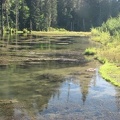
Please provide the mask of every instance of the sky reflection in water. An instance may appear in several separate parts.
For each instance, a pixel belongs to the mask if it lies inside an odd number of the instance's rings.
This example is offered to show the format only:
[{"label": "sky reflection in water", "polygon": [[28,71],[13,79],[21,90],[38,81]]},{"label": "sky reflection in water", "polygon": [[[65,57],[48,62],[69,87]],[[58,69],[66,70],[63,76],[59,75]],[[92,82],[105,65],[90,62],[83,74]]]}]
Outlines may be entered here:
[{"label": "sky reflection in water", "polygon": [[[98,69],[92,76],[85,72],[84,78],[81,74],[76,75],[77,70],[74,71],[74,67],[78,66],[82,69],[91,67],[92,65],[88,65],[87,62],[83,63],[80,62],[76,63],[72,62],[58,61],[39,61],[32,63],[31,59],[20,65],[16,64],[9,65],[5,67],[2,66],[0,69],[0,120],[13,120],[11,119],[18,120],[120,120],[120,89],[114,86],[102,79],[98,73]],[[77,59],[80,54],[80,52],[84,50],[90,43],[87,38],[76,38],[72,37],[68,38],[49,38],[45,37],[47,38],[43,38],[36,39],[35,45],[28,47],[32,47],[32,51],[37,49],[37,51],[31,52],[30,56],[34,61],[40,57],[38,56],[45,55],[48,57],[53,57],[57,58],[60,57],[60,60],[67,57],[67,59]],[[56,83],[55,80],[61,78],[58,74],[56,77],[56,72],[60,72],[64,70],[65,71],[72,68],[75,74],[67,75],[62,82],[59,79]],[[24,44],[26,48],[26,43],[21,45],[21,41],[18,41],[18,45],[24,46]],[[49,53],[46,54],[46,50],[50,49]],[[41,40],[44,41],[44,45],[41,44]],[[43,52],[45,52],[45,54],[39,52],[39,50]],[[77,49],[78,54],[74,54]],[[32,53],[37,53],[34,57]],[[62,43],[66,43],[68,42],[67,46]],[[70,42],[74,40],[74,44]],[[63,52],[58,50],[63,49]],[[30,41],[27,42],[31,45]],[[26,56],[26,55],[26,53],[24,57],[28,58]],[[47,41],[45,43],[44,39]],[[68,54],[70,52],[73,54]]]},{"label": "sky reflection in water", "polygon": [[44,112],[38,113],[48,119],[58,119],[62,118],[74,120],[78,119],[87,119],[94,120],[92,119],[106,120],[111,120],[116,119],[114,120],[119,120],[120,116],[119,104],[116,103],[120,102],[120,99],[116,97],[116,94],[120,92],[120,89],[118,88],[113,87],[110,83],[108,83],[99,76],[97,72],[96,73],[96,77],[95,75],[94,79],[91,79],[90,84],[87,89],[87,91],[84,91],[84,88],[81,88],[80,80],[76,80],[75,78],[70,78],[72,77],[67,78],[66,80],[61,86],[58,93],[51,97],[51,99],[49,100],[47,108],[42,111]]}]

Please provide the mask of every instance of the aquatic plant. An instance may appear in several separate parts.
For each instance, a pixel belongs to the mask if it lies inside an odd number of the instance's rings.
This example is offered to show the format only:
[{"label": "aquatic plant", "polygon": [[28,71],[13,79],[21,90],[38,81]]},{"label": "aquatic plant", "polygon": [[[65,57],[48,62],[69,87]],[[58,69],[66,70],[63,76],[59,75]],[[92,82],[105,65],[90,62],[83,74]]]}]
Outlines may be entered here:
[{"label": "aquatic plant", "polygon": [[95,55],[96,53],[96,48],[87,48],[84,53],[86,55]]}]

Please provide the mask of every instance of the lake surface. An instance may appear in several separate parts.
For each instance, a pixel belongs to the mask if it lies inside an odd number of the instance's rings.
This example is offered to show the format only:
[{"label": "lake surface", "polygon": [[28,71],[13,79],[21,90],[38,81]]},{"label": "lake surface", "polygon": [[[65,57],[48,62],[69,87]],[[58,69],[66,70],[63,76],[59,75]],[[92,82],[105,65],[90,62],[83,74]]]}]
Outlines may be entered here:
[{"label": "lake surface", "polygon": [[[40,36],[42,37],[34,36],[4,36],[1,41],[0,52],[1,56],[0,57],[0,120],[120,120],[120,88],[114,86],[102,79],[98,72],[100,66],[98,62],[93,60],[89,57],[85,57],[83,54],[84,49],[91,46],[96,46],[96,44],[91,42],[88,37],[73,37],[59,36],[55,37],[49,36]],[[96,70],[92,72],[86,70],[90,68],[94,68]]]}]

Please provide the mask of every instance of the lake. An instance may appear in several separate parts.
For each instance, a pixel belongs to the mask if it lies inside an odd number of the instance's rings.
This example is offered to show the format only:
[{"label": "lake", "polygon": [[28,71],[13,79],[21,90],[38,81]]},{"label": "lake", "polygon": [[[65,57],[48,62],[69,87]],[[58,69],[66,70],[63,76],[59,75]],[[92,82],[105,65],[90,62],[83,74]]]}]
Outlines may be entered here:
[{"label": "lake", "polygon": [[[98,62],[87,56],[83,54],[85,49],[92,46],[99,47],[95,42],[90,41],[88,37],[61,36],[32,36],[30,35],[26,36],[21,35],[17,36],[3,36],[0,42],[0,120],[120,120],[120,88],[114,86],[104,80],[100,75],[98,71],[100,66]],[[89,68],[95,69],[92,71],[88,71]]]}]

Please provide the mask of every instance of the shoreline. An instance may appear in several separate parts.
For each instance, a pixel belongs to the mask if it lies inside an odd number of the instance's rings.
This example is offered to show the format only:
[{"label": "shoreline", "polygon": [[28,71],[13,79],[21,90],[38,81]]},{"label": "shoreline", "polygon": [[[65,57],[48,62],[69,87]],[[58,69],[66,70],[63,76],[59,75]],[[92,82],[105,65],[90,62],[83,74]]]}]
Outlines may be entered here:
[{"label": "shoreline", "polygon": [[91,36],[91,32],[80,32],[66,31],[50,31],[46,32],[42,31],[33,31],[32,30],[31,35],[44,36],[79,36],[77,37],[82,36],[86,37],[84,36],[88,37]]}]

